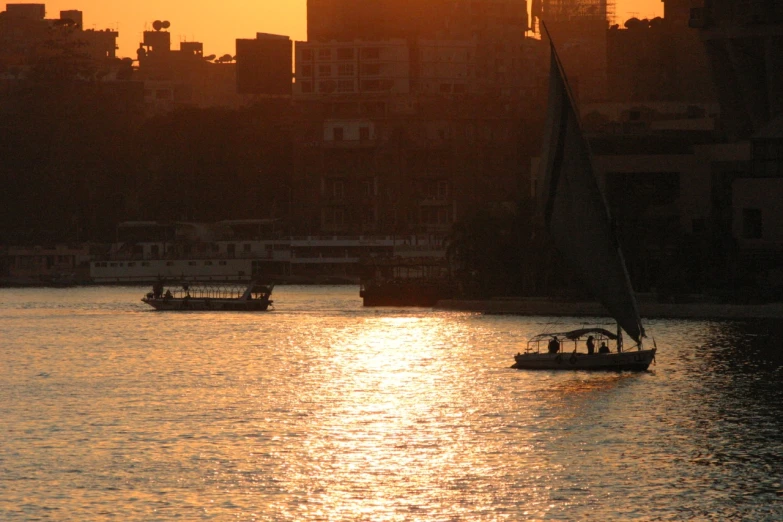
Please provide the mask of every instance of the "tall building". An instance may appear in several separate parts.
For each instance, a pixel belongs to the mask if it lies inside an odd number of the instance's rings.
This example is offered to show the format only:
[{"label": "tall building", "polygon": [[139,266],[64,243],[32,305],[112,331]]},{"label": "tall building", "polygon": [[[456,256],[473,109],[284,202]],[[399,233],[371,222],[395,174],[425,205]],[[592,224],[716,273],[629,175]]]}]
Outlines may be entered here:
[{"label": "tall building", "polygon": [[779,207],[783,194],[783,2],[763,0],[704,0],[700,6],[691,9],[689,26],[697,29],[708,55],[714,82],[721,108],[721,124],[728,142],[715,147],[732,148],[738,152],[731,155],[723,154],[711,163],[712,193],[716,208],[716,216],[723,236],[731,239],[729,251],[733,254],[731,266],[736,274],[751,274],[766,294],[780,296],[783,292],[783,228]]},{"label": "tall building", "polygon": [[456,0],[307,0],[308,41],[322,41],[381,40],[393,38],[424,37],[433,36],[446,29],[446,20]]},{"label": "tall building", "polygon": [[103,30],[83,30],[83,13],[77,10],[61,11],[59,19],[45,19],[45,4],[6,4],[6,12],[0,12],[0,66],[21,71],[28,67],[36,58],[47,54],[47,42],[53,39],[59,41],[62,47],[72,46],[77,54],[82,54],[104,68],[111,65],[115,66],[118,32],[109,29]]},{"label": "tall building", "polygon": [[292,89],[292,40],[287,36],[259,33],[255,39],[236,39],[237,93],[244,94],[290,96]]},{"label": "tall building", "polygon": [[419,233],[442,237],[459,221],[490,202],[513,202],[518,194],[520,140],[517,128],[531,110],[521,110],[537,80],[537,68],[531,66],[531,49],[541,41],[528,38],[527,0],[308,0],[308,42],[296,42],[296,74],[294,101],[300,116],[296,123],[295,188],[302,202],[306,222],[295,225],[300,230],[319,230],[329,233]]},{"label": "tall building", "polygon": [[732,135],[739,137],[750,135],[762,129],[772,120],[783,113],[783,2],[760,0],[706,0],[703,7],[693,9],[690,20],[690,26],[698,29],[707,50],[722,108],[724,123]]},{"label": "tall building", "polygon": [[577,100],[581,103],[598,101],[607,99],[607,30],[609,26],[609,20],[613,15],[613,3],[607,0],[535,0],[532,5],[532,25],[543,37],[550,36],[555,46]]},{"label": "tall building", "polygon": [[717,102],[706,53],[697,33],[688,27],[688,18],[693,0],[666,0],[663,18],[640,20],[633,18],[625,22],[622,29],[618,23],[609,28],[607,42],[607,58],[609,89],[609,99],[616,102],[686,102],[696,106]]}]

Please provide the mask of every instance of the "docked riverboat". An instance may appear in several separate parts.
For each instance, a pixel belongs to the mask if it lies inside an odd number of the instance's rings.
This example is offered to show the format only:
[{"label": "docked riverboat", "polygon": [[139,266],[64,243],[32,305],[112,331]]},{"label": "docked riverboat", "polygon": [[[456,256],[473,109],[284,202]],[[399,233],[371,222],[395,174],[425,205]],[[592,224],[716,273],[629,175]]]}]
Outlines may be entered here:
[{"label": "docked riverboat", "polygon": [[363,300],[363,306],[395,306],[434,307],[439,300],[452,298],[453,287],[449,274],[448,265],[444,259],[429,257],[388,257],[363,259],[360,283],[360,296]]},{"label": "docked riverboat", "polygon": [[186,283],[176,286],[166,287],[163,282],[158,282],[153,286],[153,290],[144,296],[141,301],[160,311],[251,311],[256,312],[267,311],[273,303],[271,296],[274,284],[267,285],[254,282],[248,285],[217,284],[211,283]]}]

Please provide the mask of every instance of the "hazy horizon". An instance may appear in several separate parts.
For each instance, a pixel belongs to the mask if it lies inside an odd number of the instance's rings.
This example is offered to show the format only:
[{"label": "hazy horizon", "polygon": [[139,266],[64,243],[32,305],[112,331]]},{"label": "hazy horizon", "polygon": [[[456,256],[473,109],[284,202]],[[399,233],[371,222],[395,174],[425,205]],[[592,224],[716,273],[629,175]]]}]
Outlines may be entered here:
[{"label": "hazy horizon", "polygon": [[[80,10],[84,12],[84,29],[108,29],[119,30],[118,57],[134,57],[144,30],[150,30],[154,20],[166,20],[171,21],[172,47],[177,50],[180,41],[198,41],[204,43],[205,54],[234,54],[236,38],[254,38],[257,32],[263,32],[287,35],[294,40],[307,40],[306,0],[288,0],[284,2],[269,0],[259,0],[251,3],[241,0],[224,0],[218,9],[211,7],[209,2],[200,0],[186,2],[182,0],[137,0],[132,3],[118,3],[101,0],[38,0],[46,3],[47,18],[58,18],[61,10]],[[661,0],[616,0],[615,22],[621,24],[633,15],[643,19],[663,15],[663,4]],[[24,3],[20,0],[16,2],[3,2],[3,9],[7,3]]]}]

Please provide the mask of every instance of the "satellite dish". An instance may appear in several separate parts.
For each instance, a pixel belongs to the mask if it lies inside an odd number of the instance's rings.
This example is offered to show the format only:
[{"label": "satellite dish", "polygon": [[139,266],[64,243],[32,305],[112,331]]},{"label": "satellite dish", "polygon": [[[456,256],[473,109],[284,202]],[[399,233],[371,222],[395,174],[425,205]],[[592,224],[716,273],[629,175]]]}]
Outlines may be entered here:
[{"label": "satellite dish", "polygon": [[164,21],[162,22],[162,26],[165,30],[166,29],[170,28],[171,25],[169,21]]},{"label": "satellite dish", "polygon": [[159,20],[155,20],[152,25],[154,30],[156,31],[160,31],[161,30],[163,26],[161,21]]}]

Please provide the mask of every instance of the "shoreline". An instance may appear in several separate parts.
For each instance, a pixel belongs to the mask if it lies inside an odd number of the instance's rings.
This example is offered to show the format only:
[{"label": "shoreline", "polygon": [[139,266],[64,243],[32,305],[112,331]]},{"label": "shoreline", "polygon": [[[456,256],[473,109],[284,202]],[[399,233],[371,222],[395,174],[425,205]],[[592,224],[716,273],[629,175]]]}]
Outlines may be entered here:
[{"label": "shoreline", "polygon": [[[478,312],[493,315],[547,316],[568,317],[607,317],[609,316],[602,304],[595,302],[576,302],[547,299],[487,300],[463,300],[451,299],[439,301],[434,308],[444,310]],[[783,319],[783,303],[753,304],[749,305],[699,302],[693,303],[663,303],[639,301],[640,315],[646,319],[699,319],[706,320]]]}]

